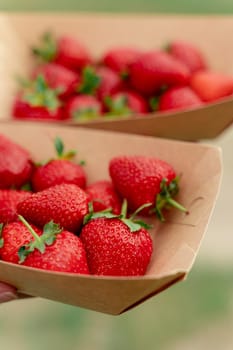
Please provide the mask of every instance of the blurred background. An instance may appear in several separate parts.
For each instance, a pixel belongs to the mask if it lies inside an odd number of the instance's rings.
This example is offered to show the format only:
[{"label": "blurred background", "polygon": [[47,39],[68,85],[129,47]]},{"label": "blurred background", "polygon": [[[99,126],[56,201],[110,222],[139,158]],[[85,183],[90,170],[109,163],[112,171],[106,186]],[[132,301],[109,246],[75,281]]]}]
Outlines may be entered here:
[{"label": "blurred background", "polygon": [[[128,349],[140,350],[144,348],[148,350],[156,349],[169,350],[187,350],[208,348],[214,350],[233,350],[233,234],[231,213],[233,190],[232,186],[233,170],[232,152],[233,148],[233,127],[215,140],[202,142],[221,147],[223,152],[224,175],[220,195],[198,257],[191,272],[186,281],[182,282],[153,298],[127,313],[120,316],[110,316],[41,299],[33,299],[9,303],[0,306],[0,343],[1,349],[33,350],[41,349],[45,350],[53,348],[57,350],[67,349],[72,350],[80,349],[85,350],[106,350]],[[41,0],[37,2],[30,0],[0,0],[0,10],[4,11],[47,10],[107,11],[164,13],[227,14],[233,13],[233,0],[214,0],[189,2],[184,0],[175,1],[135,0],[120,0],[116,1],[98,0],[87,0],[81,3],[74,0],[62,0],[50,1]],[[228,36],[222,40],[229,40]]]}]

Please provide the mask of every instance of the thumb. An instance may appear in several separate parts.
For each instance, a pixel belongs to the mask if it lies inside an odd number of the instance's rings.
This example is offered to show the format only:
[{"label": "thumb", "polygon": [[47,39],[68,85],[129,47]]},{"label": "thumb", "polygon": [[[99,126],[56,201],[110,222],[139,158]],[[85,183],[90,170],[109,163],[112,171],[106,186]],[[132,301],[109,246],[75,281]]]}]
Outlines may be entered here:
[{"label": "thumb", "polygon": [[4,283],[0,282],[0,303],[2,303],[13,300],[17,299],[18,297],[16,290],[14,287]]}]

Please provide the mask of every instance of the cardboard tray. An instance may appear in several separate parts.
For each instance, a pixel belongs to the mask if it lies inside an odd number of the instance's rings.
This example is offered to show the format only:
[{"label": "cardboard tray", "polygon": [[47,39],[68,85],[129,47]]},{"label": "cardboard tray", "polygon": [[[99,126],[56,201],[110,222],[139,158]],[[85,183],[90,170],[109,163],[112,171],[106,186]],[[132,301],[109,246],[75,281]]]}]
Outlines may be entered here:
[{"label": "cardboard tray", "polygon": [[[158,48],[163,46],[168,42],[174,39],[180,39],[189,41],[198,46],[206,56],[210,67],[214,70],[233,74],[233,49],[228,43],[228,38],[233,30],[233,16],[173,16],[106,14],[61,14],[45,13],[41,14],[29,13],[15,14],[1,13],[0,18],[0,71],[1,75],[0,94],[0,102],[1,108],[0,119],[10,119],[11,107],[17,85],[14,78],[16,74],[24,74],[29,72],[33,61],[29,54],[31,45],[37,43],[39,38],[44,31],[51,30],[58,35],[66,33],[74,35],[86,44],[97,58],[107,49],[116,45],[128,45],[146,49]],[[124,119],[104,120],[74,124],[92,128],[103,129],[131,133],[169,138],[187,140],[196,140],[212,138],[216,137],[233,123],[233,99],[230,98],[217,103],[211,104],[199,109],[172,113],[151,113],[147,118],[138,116]]]},{"label": "cardboard tray", "polygon": [[154,243],[154,252],[146,275],[142,277],[123,278],[89,276],[60,273],[54,273],[7,263],[0,261],[0,281],[9,283],[17,287],[21,293],[42,297],[110,314],[120,314],[186,277],[192,267],[205,232],[218,194],[221,178],[221,153],[219,149],[214,147],[178,141],[174,141],[142,136],[58,126],[47,126],[40,123],[0,123],[0,132],[30,150],[33,157],[37,162],[54,156],[53,143],[54,136],[60,136],[68,148],[78,150],[78,159],[86,159],[86,168],[89,183],[96,180],[109,178],[108,171],[108,162],[113,156],[125,154],[135,154],[159,157],[171,163],[178,173],[182,173],[181,184],[181,189],[177,199],[190,210],[190,214],[186,215],[177,211],[169,211],[166,223],[160,223],[155,219],[149,220],[155,225],[151,232]]}]

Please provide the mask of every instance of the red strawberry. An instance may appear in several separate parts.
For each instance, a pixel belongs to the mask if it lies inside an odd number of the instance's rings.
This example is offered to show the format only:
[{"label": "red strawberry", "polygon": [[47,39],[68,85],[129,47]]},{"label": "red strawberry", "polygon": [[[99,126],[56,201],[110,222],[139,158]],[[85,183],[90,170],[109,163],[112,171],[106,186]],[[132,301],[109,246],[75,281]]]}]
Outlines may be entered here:
[{"label": "red strawberry", "polygon": [[75,92],[80,80],[79,75],[74,72],[70,70],[65,67],[55,63],[47,63],[41,65],[37,67],[36,68],[32,75],[34,79],[39,75],[42,75],[44,78],[49,87],[53,89],[57,89],[60,97],[63,98],[68,96]]},{"label": "red strawberry", "polygon": [[38,76],[37,79],[27,86],[18,96],[15,101],[13,105],[12,114],[14,118],[19,119],[45,120],[55,121],[64,119],[63,110],[62,112],[61,103],[58,98],[59,91],[54,90],[50,89],[42,76]]},{"label": "red strawberry", "polygon": [[101,103],[95,96],[87,95],[77,95],[68,100],[66,105],[65,112],[68,118],[71,119],[78,121],[82,121],[95,119],[99,117],[102,113],[103,108]]},{"label": "red strawberry", "polygon": [[142,93],[150,95],[158,91],[164,85],[168,86],[175,85],[185,85],[188,83],[190,76],[188,69],[184,64],[174,58],[166,52],[155,51],[151,51],[143,54],[131,65],[129,74],[132,86],[137,90]]},{"label": "red strawberry", "polygon": [[67,153],[64,152],[64,145],[61,139],[57,137],[55,140],[55,146],[57,153],[58,159],[54,159],[49,161],[48,163],[38,167],[35,171],[32,177],[32,183],[34,191],[41,191],[52,186],[66,183],[69,184],[74,184],[82,188],[86,188],[86,175],[83,169],[82,165],[74,163],[71,159],[75,156],[76,151],[71,151]]},{"label": "red strawberry", "polygon": [[169,89],[162,94],[159,99],[158,106],[158,110],[160,111],[173,110],[184,110],[192,108],[199,107],[203,105],[203,103],[198,96],[190,87],[185,86],[183,87],[174,87]]},{"label": "red strawberry", "polygon": [[94,183],[93,183],[87,187],[86,192],[88,196],[88,200],[92,202],[93,202],[93,207],[95,212],[101,211],[107,209],[107,208],[111,208],[113,213],[115,214],[119,214],[121,210],[121,201],[112,184],[111,181],[105,180],[101,180],[103,181],[98,181]]},{"label": "red strawberry", "polygon": [[126,219],[126,209],[124,204],[123,207],[121,218],[120,218],[108,213],[105,217],[99,217],[99,212],[97,217],[88,215],[84,221],[85,225],[82,230],[80,236],[85,248],[89,267],[92,274],[114,276],[137,276],[144,275],[150,261],[153,249],[152,240],[147,230],[141,224],[132,222],[132,219]]},{"label": "red strawberry", "polygon": [[146,101],[142,96],[135,92],[131,91],[123,91],[114,94],[110,97],[105,98],[105,102],[107,106],[110,113],[110,114],[115,115],[127,115],[136,113],[140,113],[145,114],[149,111],[147,102]]},{"label": "red strawberry", "polygon": [[109,166],[109,171],[114,185],[119,194],[128,201],[129,208],[132,212],[145,203],[151,203],[151,206],[142,212],[147,215],[151,212],[155,212],[159,219],[164,220],[162,212],[163,209],[170,205],[176,207],[181,210],[187,212],[185,208],[175,202],[173,198],[177,193],[179,189],[178,186],[177,176],[172,166],[166,162],[157,158],[141,156],[119,156],[121,157],[116,157],[111,160]]},{"label": "red strawberry", "polygon": [[106,96],[111,94],[117,91],[122,88],[123,84],[121,78],[117,73],[110,69],[106,67],[99,67],[95,68],[90,66],[83,69],[81,78],[81,82],[77,90],[78,93],[84,94],[95,95],[101,100]]},{"label": "red strawberry", "polygon": [[193,73],[201,70],[205,70],[207,68],[206,63],[204,57],[202,53],[198,48],[191,44],[186,42],[180,41],[172,41],[168,46],[168,50],[167,50],[172,56],[186,65],[192,74]]},{"label": "red strawberry", "polygon": [[64,36],[57,39],[53,38],[52,33],[45,33],[42,39],[42,44],[40,48],[33,48],[33,53],[41,58],[45,61],[50,62],[55,62],[60,64],[70,69],[75,70],[80,70],[85,66],[91,63],[92,59],[86,47],[75,38],[70,36]]},{"label": "red strawberry", "polygon": [[41,269],[62,272],[69,272],[74,273],[89,274],[89,270],[87,265],[86,254],[82,243],[79,238],[70,232],[61,230],[58,225],[50,222],[44,226],[43,232],[34,226],[27,223],[23,217],[18,217],[22,222],[12,223],[5,226],[2,233],[2,247],[0,250],[0,254],[3,260],[15,263],[19,263],[23,265]]},{"label": "red strawberry", "polygon": [[[23,246],[27,245],[31,241],[33,237],[27,227],[21,222],[12,222],[2,227],[1,237],[0,244],[0,258],[4,261],[14,263],[18,263],[20,259],[18,253],[19,249]],[[41,230],[36,227],[37,226],[32,225],[32,227],[37,234],[40,235],[42,234]]]},{"label": "red strawberry", "polygon": [[0,223],[6,223],[14,221],[18,220],[17,219],[17,206],[19,202],[25,199],[31,195],[31,193],[27,191],[9,190],[0,190]]},{"label": "red strawberry", "polygon": [[17,144],[0,134],[0,188],[8,188],[13,187],[20,188],[24,184],[30,180],[32,172],[32,168],[33,168],[29,153],[23,148]]},{"label": "red strawberry", "polygon": [[202,100],[206,102],[211,102],[233,94],[233,78],[224,74],[207,71],[206,72],[198,72],[192,76],[190,83],[191,87]]},{"label": "red strawberry", "polygon": [[30,197],[19,203],[17,207],[18,213],[25,217],[30,222],[41,227],[51,220],[60,225],[64,229],[73,232],[77,232],[81,225],[84,217],[88,211],[88,202],[86,193],[82,189],[75,185],[71,184],[64,184],[60,185],[57,185],[36,193],[33,193]]},{"label": "red strawberry", "polygon": [[110,50],[106,52],[102,59],[103,64],[107,66],[118,73],[123,74],[127,74],[129,66],[139,58],[141,54],[140,50],[130,47],[117,47],[115,48]]}]

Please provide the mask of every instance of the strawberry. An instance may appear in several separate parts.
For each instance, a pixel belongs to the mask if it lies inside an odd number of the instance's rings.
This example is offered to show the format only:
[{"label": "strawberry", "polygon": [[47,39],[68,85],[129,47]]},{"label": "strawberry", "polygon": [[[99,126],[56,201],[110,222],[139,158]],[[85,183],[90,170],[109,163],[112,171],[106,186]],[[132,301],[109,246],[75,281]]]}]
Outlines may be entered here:
[{"label": "strawberry", "polygon": [[187,109],[199,107],[203,105],[203,103],[196,93],[189,87],[187,86],[181,87],[183,86],[179,87],[173,87],[169,89],[162,94],[159,99],[158,106],[158,110],[160,111],[173,110],[185,110]]},{"label": "strawberry", "polygon": [[132,64],[129,71],[130,79],[132,85],[135,89],[144,94],[150,95],[155,93],[164,85],[168,86],[175,85],[185,85],[188,83],[190,76],[188,69],[184,64],[174,58],[166,52],[155,51],[151,51],[143,54]]},{"label": "strawberry", "polygon": [[19,145],[10,140],[6,137],[0,134],[0,188],[5,189],[3,188],[7,188],[14,187],[19,188],[27,182],[30,181],[31,176],[33,167],[29,152],[27,151]]},{"label": "strawberry", "polygon": [[84,217],[88,211],[88,202],[86,193],[79,187],[73,184],[64,184],[60,185],[57,185],[36,193],[34,193],[28,198],[18,204],[17,209],[18,213],[25,217],[29,221],[40,227],[44,226],[48,222],[52,220],[66,230],[73,232],[77,232],[81,226]]},{"label": "strawberry", "polygon": [[178,179],[175,171],[171,165],[164,161],[156,158],[143,156],[120,156],[112,159],[109,165],[109,171],[114,185],[117,191],[122,197],[127,199],[130,211],[134,211],[139,207],[146,203],[150,203],[150,206],[141,212],[146,215],[153,213],[162,221],[164,221],[164,217],[162,212],[164,208],[172,206],[185,212],[188,212],[185,208],[172,199],[179,192]]},{"label": "strawberry", "polygon": [[78,86],[80,78],[79,78],[78,74],[70,70],[65,67],[55,63],[50,62],[52,63],[48,63],[40,65],[35,69],[32,75],[33,79],[34,79],[39,75],[43,75],[44,79],[50,88],[55,89],[57,90],[60,97],[64,98],[74,93],[77,86]]},{"label": "strawberry", "polygon": [[115,72],[107,67],[99,67],[95,68],[90,66],[84,68],[82,72],[81,81],[80,85],[77,90],[78,93],[85,94],[95,95],[101,100],[103,100],[105,96],[110,95],[115,92],[122,88],[123,84],[121,79],[119,75]]},{"label": "strawberry", "polygon": [[198,72],[193,75],[191,79],[190,86],[203,101],[208,102],[212,102],[225,97],[229,96],[233,94],[233,78],[224,74],[207,71],[201,71],[203,72]]},{"label": "strawberry", "polygon": [[119,214],[121,210],[121,200],[117,193],[116,192],[113,185],[111,181],[105,180],[101,180],[103,181],[98,181],[93,183],[86,188],[86,192],[88,196],[88,200],[92,202],[93,202],[93,207],[95,212],[101,211],[106,209],[111,208],[113,213],[115,214]]},{"label": "strawberry", "polygon": [[41,47],[37,48],[33,48],[33,53],[38,57],[44,61],[49,62],[55,62],[68,68],[72,70],[79,71],[85,66],[92,62],[91,56],[86,47],[75,38],[70,36],[62,36],[56,40],[51,33],[45,33],[42,39]]},{"label": "strawberry", "polygon": [[110,97],[106,97],[105,99],[105,103],[111,115],[128,115],[134,113],[140,113],[144,114],[148,112],[149,111],[147,102],[146,101],[142,96],[137,93],[136,92],[127,90],[127,91],[118,92],[114,94]]},{"label": "strawberry", "polygon": [[65,183],[70,184],[74,184],[82,188],[86,188],[86,175],[84,171],[82,166],[71,161],[71,159],[75,156],[76,152],[72,151],[65,153],[64,150],[64,145],[61,139],[57,137],[55,140],[55,147],[57,154],[58,159],[51,160],[47,163],[40,166],[34,171],[32,178],[32,183],[34,191],[41,191],[47,188],[57,185]]},{"label": "strawberry", "polygon": [[42,76],[38,76],[33,82],[26,84],[27,85],[23,91],[18,95],[13,105],[12,114],[14,118],[19,119],[45,120],[55,121],[64,119],[63,113],[60,100],[58,99],[59,91],[54,90],[49,88],[47,84]]},{"label": "strawberry", "polygon": [[0,254],[3,260],[45,270],[74,273],[89,274],[85,251],[81,240],[71,232],[61,230],[58,225],[54,224],[52,221],[44,226],[43,231],[28,223],[23,217],[19,216],[20,222],[8,224],[3,228],[2,237],[2,247],[0,250]]},{"label": "strawberry", "polygon": [[180,41],[173,41],[168,45],[167,50],[172,56],[186,65],[191,73],[194,73],[201,70],[205,70],[207,67],[204,57],[202,53],[198,48],[191,44],[186,42]]},{"label": "strawberry", "polygon": [[137,60],[140,57],[141,53],[138,49],[130,47],[117,47],[112,49],[111,49],[105,53],[101,60],[103,64],[115,71],[119,74],[123,74],[124,75],[128,73],[128,70],[131,64]]},{"label": "strawberry", "polygon": [[148,232],[144,227],[143,222],[133,222],[133,217],[126,219],[126,202],[123,203],[121,215],[117,216],[110,213],[103,213],[89,214],[85,217],[84,224],[85,224],[81,232],[80,237],[86,250],[88,263],[91,273],[96,275],[119,276],[137,276],[144,275],[150,261],[153,249],[152,240]]},{"label": "strawberry", "polygon": [[6,223],[14,221],[18,220],[17,219],[17,206],[19,202],[25,199],[31,195],[31,193],[27,191],[24,191],[7,189],[5,190],[0,190],[0,223]]},{"label": "strawberry", "polygon": [[[32,240],[32,236],[30,232],[26,226],[22,222],[18,221],[19,222],[13,222],[9,223],[4,226],[2,225],[1,229],[0,250],[0,258],[4,261],[10,262],[15,264],[19,263],[20,258],[19,257],[18,252],[21,247],[28,244]],[[32,225],[33,230],[39,235],[41,235],[42,231],[36,227],[37,226]]]},{"label": "strawberry", "polygon": [[78,95],[73,97],[68,100],[65,108],[65,112],[68,118],[71,119],[78,121],[86,121],[98,118],[102,113],[103,107],[101,103],[95,96],[87,95]]}]

